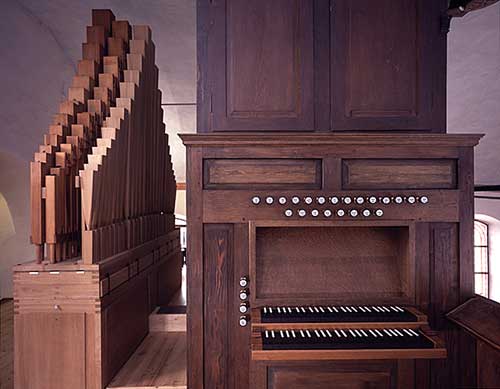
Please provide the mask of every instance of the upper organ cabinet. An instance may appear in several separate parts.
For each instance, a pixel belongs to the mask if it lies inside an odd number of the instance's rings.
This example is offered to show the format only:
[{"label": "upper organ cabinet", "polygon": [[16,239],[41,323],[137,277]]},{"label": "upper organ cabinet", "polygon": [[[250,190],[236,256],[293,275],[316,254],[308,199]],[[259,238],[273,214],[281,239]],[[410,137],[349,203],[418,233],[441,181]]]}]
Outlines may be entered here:
[{"label": "upper organ cabinet", "polygon": [[198,0],[198,57],[200,73],[198,83],[198,132],[239,131],[315,131],[422,130],[436,132],[446,132],[446,28],[441,26],[448,0]]}]

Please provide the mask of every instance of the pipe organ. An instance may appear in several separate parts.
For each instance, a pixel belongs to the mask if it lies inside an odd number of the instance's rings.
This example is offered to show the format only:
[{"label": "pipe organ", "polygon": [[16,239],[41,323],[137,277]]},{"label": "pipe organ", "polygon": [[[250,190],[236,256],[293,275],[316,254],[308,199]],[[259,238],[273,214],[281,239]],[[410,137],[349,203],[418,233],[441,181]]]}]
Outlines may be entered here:
[{"label": "pipe organ", "polygon": [[465,371],[465,366],[474,366],[473,339],[444,316],[473,296],[473,149],[482,136],[477,134],[446,134],[446,27],[447,1],[288,1],[198,0],[198,89],[197,134],[181,135],[187,150],[188,260],[188,383],[190,389],[235,388],[241,389],[420,388],[474,387],[476,375]]},{"label": "pipe organ", "polygon": [[176,186],[161,105],[161,93],[158,87],[158,68],[155,64],[155,49],[150,28],[142,25],[131,26],[127,20],[116,20],[111,10],[93,10],[92,25],[86,28],[86,42],[82,44],[82,56],[67,93],[67,99],[61,103],[31,163],[31,240],[35,248],[35,261],[14,267],[15,337],[15,385],[17,389],[40,388],[104,388],[147,334],[149,313],[158,305],[166,302],[180,288],[182,264],[179,235],[173,224]]}]

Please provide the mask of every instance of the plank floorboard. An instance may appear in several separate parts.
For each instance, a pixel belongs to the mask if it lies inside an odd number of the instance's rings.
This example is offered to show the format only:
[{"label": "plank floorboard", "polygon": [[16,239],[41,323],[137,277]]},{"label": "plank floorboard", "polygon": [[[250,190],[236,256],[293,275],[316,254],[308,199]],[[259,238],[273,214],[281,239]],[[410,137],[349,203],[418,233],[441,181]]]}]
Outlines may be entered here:
[{"label": "plank floorboard", "polygon": [[187,388],[186,381],[186,332],[171,332],[167,333],[157,332],[155,333],[150,333],[132,356],[117,375],[108,387],[110,389],[148,389],[152,388],[159,389],[183,389]]}]

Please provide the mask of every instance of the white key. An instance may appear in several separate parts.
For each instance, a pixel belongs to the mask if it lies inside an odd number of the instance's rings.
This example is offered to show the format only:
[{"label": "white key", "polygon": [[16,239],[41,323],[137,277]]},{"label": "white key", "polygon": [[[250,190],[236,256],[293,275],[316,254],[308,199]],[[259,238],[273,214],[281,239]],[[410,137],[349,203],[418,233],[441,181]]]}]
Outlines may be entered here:
[{"label": "white key", "polygon": [[313,311],[312,307],[308,307],[310,311],[310,312],[314,313],[314,309]]},{"label": "white key", "polygon": [[280,334],[281,338],[284,338],[284,334],[282,330],[280,330]]},{"label": "white key", "polygon": [[265,307],[263,308],[264,314],[267,314],[267,307]]},{"label": "white key", "polygon": [[302,338],[306,338],[305,337],[303,330],[301,328],[300,333],[302,337]]},{"label": "white key", "polygon": [[332,305],[332,309],[337,313],[339,312],[337,308],[333,306]]},{"label": "white key", "polygon": [[416,336],[420,336],[419,333],[416,332],[412,329],[410,329],[408,330]]},{"label": "white key", "polygon": [[394,330],[390,329],[387,330],[394,336],[397,337],[399,336]]},{"label": "white key", "polygon": [[405,335],[398,330],[399,329],[394,329],[394,330],[398,335],[403,336]]},{"label": "white key", "polygon": [[383,308],[386,312],[390,312],[390,310],[388,308],[384,306]]},{"label": "white key", "polygon": [[371,310],[367,307],[365,306],[364,308],[370,313],[371,313]]},{"label": "white key", "polygon": [[350,334],[354,337],[356,337],[356,334],[350,329],[348,330]]},{"label": "white key", "polygon": [[404,309],[400,308],[402,307],[396,306],[394,307],[401,312],[404,312]]},{"label": "white key", "polygon": [[300,311],[298,307],[295,307],[295,308],[298,314],[299,312],[300,314]]},{"label": "white key", "polygon": [[272,313],[272,307],[269,307],[269,313]]},{"label": "white key", "polygon": [[340,307],[340,308],[343,312],[347,312],[344,307]]},{"label": "white key", "polygon": [[367,330],[375,337],[377,337],[377,334],[373,331],[370,329],[371,330]]},{"label": "white key", "polygon": [[394,306],[390,306],[391,310],[396,311],[394,312],[399,312]]},{"label": "white key", "polygon": [[363,337],[362,333],[357,329],[354,330],[355,332],[359,337]]},{"label": "white key", "polygon": [[273,338],[275,338],[275,333],[273,329],[271,332],[272,339]]},{"label": "white key", "polygon": [[347,338],[348,337],[346,333],[345,333],[343,329],[340,329],[340,331],[345,338]]},{"label": "white key", "polygon": [[267,329],[265,332],[265,338],[269,338],[269,334]]},{"label": "white key", "polygon": [[318,338],[322,338],[321,337],[320,333],[316,330],[314,330],[314,332]]},{"label": "white key", "polygon": [[294,330],[290,330],[293,338],[296,338],[296,335]]},{"label": "white key", "polygon": [[319,313],[320,312],[318,308],[319,307],[314,307],[314,311],[315,309],[316,313]]},{"label": "white key", "polygon": [[357,313],[357,311],[355,307],[351,306],[350,308],[356,313]]},{"label": "white key", "polygon": [[336,329],[333,330],[337,337],[341,338],[341,336],[340,332]]},{"label": "white key", "polygon": [[331,332],[327,329],[325,329],[326,332],[331,339],[333,336]]},{"label": "white key", "polygon": [[361,307],[357,307],[363,312],[366,312],[364,308],[360,306]]},{"label": "white key", "polygon": [[393,336],[387,329],[383,329],[383,333],[384,332],[391,337]]},{"label": "white key", "polygon": [[371,308],[377,312],[379,312],[380,314],[380,312],[377,307],[373,306]]},{"label": "white key", "polygon": [[374,331],[381,337],[383,337],[382,331],[381,333],[378,329],[374,329]]},{"label": "white key", "polygon": [[370,336],[362,329],[360,329],[360,332],[366,337]]},{"label": "white key", "polygon": [[414,336],[411,332],[406,329],[404,329],[402,330],[410,336],[413,337]]},{"label": "white key", "polygon": [[304,307],[301,307],[302,312],[305,313],[306,313],[306,311]]},{"label": "white key", "polygon": [[281,308],[279,307],[277,307],[278,313],[281,313]]},{"label": "white key", "polygon": [[288,338],[290,338],[290,335],[288,330],[285,330],[286,336]]},{"label": "white key", "polygon": [[319,307],[320,311],[323,313],[325,313],[325,309],[324,311],[323,307]]},{"label": "white key", "polygon": [[289,306],[288,309],[289,313],[292,313],[292,310]]},{"label": "white key", "polygon": [[310,332],[308,331],[310,330],[305,329],[307,330],[305,330],[308,337],[311,338],[312,337]]},{"label": "white key", "polygon": [[347,311],[351,313],[352,312],[350,308],[346,306],[345,308]]},{"label": "white key", "polygon": [[332,313],[333,313],[333,310],[329,307],[327,307],[328,311]]}]

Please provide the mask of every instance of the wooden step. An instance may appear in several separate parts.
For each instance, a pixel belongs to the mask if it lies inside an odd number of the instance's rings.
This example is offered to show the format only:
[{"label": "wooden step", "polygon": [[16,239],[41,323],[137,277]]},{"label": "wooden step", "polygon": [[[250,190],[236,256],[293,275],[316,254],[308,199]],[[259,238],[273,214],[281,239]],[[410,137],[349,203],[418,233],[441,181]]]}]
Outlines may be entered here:
[{"label": "wooden step", "polygon": [[181,313],[177,310],[173,310],[173,313],[161,313],[161,310],[157,310],[149,316],[149,328],[150,332],[186,332],[186,313]]},{"label": "wooden step", "polygon": [[148,335],[138,348],[109,385],[107,389],[147,389],[151,388],[160,389],[187,389],[186,358],[186,332],[153,332]]}]

